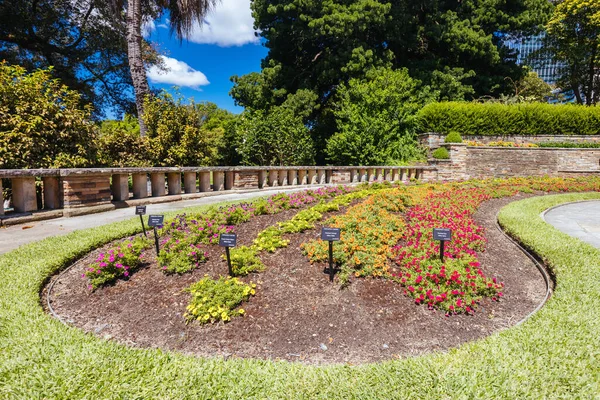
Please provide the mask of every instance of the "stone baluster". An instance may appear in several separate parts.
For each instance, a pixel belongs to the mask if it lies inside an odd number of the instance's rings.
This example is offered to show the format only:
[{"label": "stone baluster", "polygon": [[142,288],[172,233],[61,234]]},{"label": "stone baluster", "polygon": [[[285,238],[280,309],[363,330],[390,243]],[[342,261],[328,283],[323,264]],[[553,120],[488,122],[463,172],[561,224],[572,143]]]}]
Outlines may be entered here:
[{"label": "stone baluster", "polygon": [[267,171],[265,170],[260,170],[258,173],[258,187],[260,188],[264,188],[269,186],[269,176]]},{"label": "stone baluster", "polygon": [[299,170],[297,180],[299,185],[307,185],[308,183],[308,181],[307,170]]},{"label": "stone baluster", "polygon": [[211,188],[210,179],[210,171],[203,171],[199,173],[199,188],[200,192],[208,192],[212,190]]},{"label": "stone baluster", "polygon": [[298,185],[298,171],[294,169],[290,170],[288,170],[288,184],[291,185]]},{"label": "stone baluster", "polygon": [[3,189],[3,185],[1,177],[0,180],[0,215],[4,215],[4,204]]},{"label": "stone baluster", "polygon": [[322,185],[327,183],[327,175],[326,170],[319,170],[317,171],[318,177],[318,183]]},{"label": "stone baluster", "polygon": [[12,178],[12,190],[13,206],[16,212],[26,212],[35,211],[38,209],[37,204],[35,181],[35,177],[25,177],[21,178]]},{"label": "stone baluster", "polygon": [[181,173],[179,172],[171,172],[167,174],[167,178],[168,194],[171,195],[180,195],[181,193]]},{"label": "stone baluster", "polygon": [[359,183],[360,181],[360,175],[358,169],[351,169],[350,173],[351,177],[351,182],[354,183]]},{"label": "stone baluster", "polygon": [[197,192],[196,181],[197,175],[196,177],[196,172],[184,172],[184,192],[187,193],[195,193]]},{"label": "stone baluster", "polygon": [[233,189],[235,181],[234,176],[234,172],[232,171],[227,171],[224,173],[225,177],[225,181],[224,186],[225,184],[225,190],[229,190]]},{"label": "stone baluster", "polygon": [[152,197],[161,197],[166,195],[165,184],[165,173],[150,173],[151,181],[151,189]]},{"label": "stone baluster", "polygon": [[375,182],[377,178],[376,169],[372,168],[369,168],[368,171],[368,181],[371,182]]},{"label": "stone baluster", "polygon": [[282,186],[287,186],[288,184],[288,171],[286,170],[280,170],[278,171],[278,175],[279,185]]},{"label": "stone baluster", "polygon": [[271,187],[277,187],[279,183],[278,182],[278,171],[276,170],[271,170],[268,172],[269,178],[268,180],[270,188]]},{"label": "stone baluster", "polygon": [[385,180],[389,182],[393,182],[393,170],[391,169],[385,169],[384,172],[385,176]]},{"label": "stone baluster", "polygon": [[309,169],[308,172],[308,183],[311,185],[313,185],[318,183],[317,171],[314,169]]},{"label": "stone baluster", "polygon": [[393,176],[393,182],[400,182],[401,180],[401,169],[397,168],[396,168],[392,170]]},{"label": "stone baluster", "polygon": [[225,176],[224,172],[218,171],[213,171],[213,190],[216,191],[221,191],[225,190]]},{"label": "stone baluster", "polygon": [[60,190],[59,179],[56,177],[43,177],[43,191],[44,205],[44,209],[58,209],[61,207]]},{"label": "stone baluster", "polygon": [[133,199],[140,199],[148,197],[147,182],[147,173],[132,173],[133,187]]}]

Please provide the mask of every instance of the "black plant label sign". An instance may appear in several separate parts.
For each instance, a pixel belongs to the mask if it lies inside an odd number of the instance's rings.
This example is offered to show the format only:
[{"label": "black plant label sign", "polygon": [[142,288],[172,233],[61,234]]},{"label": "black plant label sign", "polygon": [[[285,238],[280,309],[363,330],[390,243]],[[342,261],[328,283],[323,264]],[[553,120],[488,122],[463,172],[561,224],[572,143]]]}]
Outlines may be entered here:
[{"label": "black plant label sign", "polygon": [[237,235],[235,234],[221,234],[219,240],[219,246],[224,247],[235,247],[237,243]]},{"label": "black plant label sign", "polygon": [[326,241],[340,241],[340,237],[341,233],[340,228],[333,228],[323,227],[321,233],[321,240]]},{"label": "black plant label sign", "polygon": [[148,221],[148,226],[153,227],[159,227],[164,225],[164,215],[150,215]]},{"label": "black plant label sign", "polygon": [[450,241],[451,239],[451,229],[441,228],[434,228],[433,231],[433,240],[438,241]]},{"label": "black plant label sign", "polygon": [[145,205],[143,206],[136,206],[135,213],[137,215],[145,215],[146,213],[146,207]]}]

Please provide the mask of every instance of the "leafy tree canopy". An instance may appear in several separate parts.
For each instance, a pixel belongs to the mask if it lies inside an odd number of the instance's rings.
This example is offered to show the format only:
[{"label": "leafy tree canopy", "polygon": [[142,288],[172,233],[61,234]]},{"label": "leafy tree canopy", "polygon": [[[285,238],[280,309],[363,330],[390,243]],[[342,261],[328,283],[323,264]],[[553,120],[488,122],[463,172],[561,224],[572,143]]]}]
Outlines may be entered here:
[{"label": "leafy tree canopy", "polygon": [[564,0],[558,4],[547,26],[546,52],[552,55],[554,59],[563,65],[560,72],[561,76],[559,83],[565,89],[573,90],[578,103],[590,105],[597,104],[600,98],[600,2],[596,0]]},{"label": "leafy tree canopy", "polygon": [[544,24],[552,11],[552,5],[546,0],[473,0],[451,1],[427,0],[397,0],[392,2],[381,0],[253,0],[252,7],[255,25],[264,39],[269,52],[262,65],[262,72],[232,78],[234,85],[231,94],[238,104],[253,109],[267,110],[286,101],[287,97],[301,89],[311,91],[317,95],[320,107],[310,118],[315,128],[314,136],[318,147],[336,130],[337,124],[331,110],[331,100],[342,85],[352,79],[365,79],[367,72],[379,68],[406,69],[424,87],[432,89],[438,100],[459,100],[499,94],[509,90],[505,76],[517,81],[525,72],[516,63],[516,55],[503,45],[501,32],[529,32]]},{"label": "leafy tree canopy", "polygon": [[429,90],[418,90],[419,82],[410,77],[407,70],[378,69],[367,73],[372,79],[362,80],[354,78],[339,87],[334,103],[334,113],[337,123],[336,133],[327,140],[327,158],[335,165],[387,165],[400,163],[420,157],[415,133],[413,129],[415,116],[418,110],[434,96]]},{"label": "leafy tree canopy", "polygon": [[87,167],[92,165],[94,157],[94,124],[90,122],[91,106],[82,106],[79,93],[70,89],[51,77],[51,70],[37,70],[29,75],[23,67],[8,65],[4,62],[0,62],[0,169],[78,167]]},{"label": "leafy tree canopy", "polygon": [[[98,0],[5,0],[0,2],[0,60],[4,59],[10,63],[20,65],[31,71],[52,66],[52,74],[68,87],[81,93],[82,99],[94,105],[97,116],[102,114],[102,109],[111,108],[117,112],[134,112],[132,83],[128,64],[124,22],[112,16],[107,2]],[[144,42],[146,62],[154,63],[158,61],[156,54],[148,44]],[[152,10],[147,10],[146,15],[152,16]]]}]

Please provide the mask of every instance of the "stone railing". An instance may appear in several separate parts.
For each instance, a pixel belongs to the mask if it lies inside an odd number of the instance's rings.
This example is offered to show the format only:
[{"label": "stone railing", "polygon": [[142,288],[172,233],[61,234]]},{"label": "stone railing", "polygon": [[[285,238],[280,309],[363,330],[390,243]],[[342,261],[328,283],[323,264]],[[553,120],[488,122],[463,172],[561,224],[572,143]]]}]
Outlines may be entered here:
[{"label": "stone railing", "polygon": [[[59,215],[70,216],[108,210],[119,207],[205,196],[212,192],[235,190],[256,190],[286,186],[341,184],[381,181],[407,181],[412,178],[427,181],[437,180],[435,167],[422,166],[402,167],[380,166],[359,167],[351,166],[303,166],[299,167],[193,167],[171,168],[129,168],[0,170],[0,178],[11,180],[12,202],[15,213],[28,213],[40,210],[63,210]],[[0,214],[4,214],[4,208],[0,206]],[[133,188],[130,193],[130,180]]]}]

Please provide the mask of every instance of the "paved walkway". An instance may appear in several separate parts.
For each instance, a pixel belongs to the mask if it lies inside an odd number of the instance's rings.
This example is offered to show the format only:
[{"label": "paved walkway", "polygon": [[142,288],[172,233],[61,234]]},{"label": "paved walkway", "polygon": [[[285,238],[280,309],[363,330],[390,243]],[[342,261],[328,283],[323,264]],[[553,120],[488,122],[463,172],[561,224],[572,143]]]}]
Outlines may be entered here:
[{"label": "paved walkway", "polygon": [[[11,226],[0,229],[0,254],[13,250],[25,244],[52,236],[65,235],[74,231],[103,225],[132,218],[135,212],[134,206],[111,211],[68,218],[60,218]],[[281,189],[265,190],[248,193],[233,193],[181,201],[147,205],[147,214],[156,214],[183,209],[188,207],[212,204],[227,201],[241,201],[282,192],[290,192],[308,190],[304,187],[295,189]]]},{"label": "paved walkway", "polygon": [[555,208],[546,213],[544,218],[547,222],[566,234],[579,239],[600,249],[600,201],[585,201],[587,202],[574,203],[563,205]]}]

